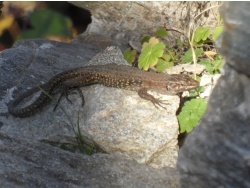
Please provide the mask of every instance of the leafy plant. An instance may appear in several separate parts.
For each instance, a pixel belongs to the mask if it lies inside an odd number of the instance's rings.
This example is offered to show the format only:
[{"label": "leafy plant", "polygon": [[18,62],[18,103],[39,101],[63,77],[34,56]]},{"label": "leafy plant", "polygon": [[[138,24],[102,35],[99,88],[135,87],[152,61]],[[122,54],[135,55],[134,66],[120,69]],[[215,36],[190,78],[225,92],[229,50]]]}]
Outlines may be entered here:
[{"label": "leafy plant", "polygon": [[150,36],[146,36],[141,40],[141,44],[146,43],[144,42],[149,42],[149,41],[151,37]]},{"label": "leafy plant", "polygon": [[193,99],[189,101],[186,102],[183,107],[180,114],[177,116],[179,123],[180,127],[180,131],[181,133],[186,132],[191,132],[194,127],[197,126],[199,120],[200,120],[206,109],[206,103],[205,99],[199,98],[195,99]]},{"label": "leafy plant", "polygon": [[70,37],[71,35],[71,28],[72,24],[70,19],[56,12],[56,11],[46,9],[44,10],[38,10],[31,13],[30,17],[30,21],[33,27],[33,28],[23,32],[21,34],[18,38],[24,39],[31,38],[41,38],[51,36],[59,36]]},{"label": "leafy plant", "polygon": [[222,66],[222,60],[212,60],[212,61],[208,59],[204,60],[198,61],[200,62],[198,63],[205,66],[207,71],[211,74],[218,74],[219,72],[219,70]]},{"label": "leafy plant", "polygon": [[129,48],[124,52],[124,57],[127,62],[131,64],[135,61],[136,55],[136,50],[133,50]]},{"label": "leafy plant", "polygon": [[[188,51],[186,51],[184,55],[181,59],[181,63],[187,63],[192,61],[193,60],[193,56],[192,51],[190,48]],[[195,48],[195,54],[197,57],[203,53],[203,50],[201,48],[197,48],[196,50]]]},{"label": "leafy plant", "polygon": [[217,39],[222,32],[223,30],[223,26],[221,25],[217,27],[216,27],[213,34],[212,38],[214,41],[217,40]]},{"label": "leafy plant", "polygon": [[142,47],[142,51],[139,57],[138,63],[138,67],[141,69],[148,70],[149,67],[154,67],[158,62],[160,57],[162,57],[164,52],[165,44],[159,41],[157,38],[153,37],[151,38],[150,38],[149,42],[144,42],[143,46]]},{"label": "leafy plant", "polygon": [[[201,64],[205,66],[207,71],[211,74],[218,74],[219,70],[222,66],[222,56],[215,51],[212,51],[209,44],[213,43],[219,36],[223,29],[222,25],[218,25],[213,32],[207,27],[197,27],[186,41],[182,41],[181,39],[177,39],[175,49],[167,46],[162,42],[160,40],[161,37],[167,37],[168,35],[165,29],[160,29],[156,31],[156,37],[152,37],[148,36],[144,37],[141,42],[142,46],[141,54],[139,56],[138,68],[148,70],[149,68],[156,67],[157,72],[161,72],[168,68],[173,67],[177,63],[188,63],[192,62]],[[180,125],[180,133],[189,132],[195,127],[202,116],[206,108],[206,101],[201,98],[197,98],[185,102],[182,108],[180,113],[177,117]],[[136,58],[136,54],[133,50],[129,50],[124,53],[124,55],[128,62],[134,61]],[[189,91],[190,97],[194,98],[198,97],[200,93],[204,91],[204,87],[200,86],[197,89]],[[200,80],[198,76],[196,76],[196,80]],[[188,49],[185,51],[182,49]]]},{"label": "leafy plant", "polygon": [[168,34],[166,30],[162,28],[163,29],[158,29],[156,32],[156,36],[159,37],[164,37],[168,35]]},{"label": "leafy plant", "polygon": [[208,38],[210,34],[210,29],[207,27],[197,27],[194,33],[194,40],[192,41],[196,42],[194,44],[198,46],[203,44]]},{"label": "leafy plant", "polygon": [[[156,31],[156,37],[145,36],[141,42],[142,46],[141,53],[138,59],[138,68],[146,70],[155,66],[158,72],[163,72],[167,68],[174,66],[175,62],[179,60],[182,63],[188,63],[194,61],[194,54],[196,58],[202,56],[204,52],[207,56],[206,51],[203,50],[203,46],[208,42],[213,42],[219,36],[223,29],[222,26],[218,26],[213,32],[207,27],[197,27],[192,36],[191,44],[192,46],[186,51],[182,53],[182,52],[176,54],[173,48],[166,47],[166,45],[157,38],[162,37],[167,37],[167,33],[165,29],[160,29]],[[124,53],[124,57],[131,65],[135,61],[136,57],[136,52],[128,48]],[[216,60],[217,61],[212,61],[208,59],[204,59],[200,58],[201,64],[206,64],[206,67],[208,67],[207,63],[208,61],[211,65],[219,70],[222,64],[222,61]],[[188,46],[188,44],[183,42],[183,41],[179,39],[175,42],[177,47]],[[210,73],[218,73],[218,71],[210,70]],[[195,50],[191,48],[196,47]]]}]

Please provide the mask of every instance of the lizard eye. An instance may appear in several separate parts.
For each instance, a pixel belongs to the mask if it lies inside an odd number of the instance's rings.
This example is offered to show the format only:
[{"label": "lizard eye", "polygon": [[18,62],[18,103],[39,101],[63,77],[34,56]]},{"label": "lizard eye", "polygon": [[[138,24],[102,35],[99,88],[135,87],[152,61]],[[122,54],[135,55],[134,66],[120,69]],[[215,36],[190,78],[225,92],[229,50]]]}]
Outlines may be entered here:
[{"label": "lizard eye", "polygon": [[169,83],[167,86],[167,90],[171,91],[178,92],[181,90],[182,90],[183,86],[183,84],[179,82],[180,83]]}]

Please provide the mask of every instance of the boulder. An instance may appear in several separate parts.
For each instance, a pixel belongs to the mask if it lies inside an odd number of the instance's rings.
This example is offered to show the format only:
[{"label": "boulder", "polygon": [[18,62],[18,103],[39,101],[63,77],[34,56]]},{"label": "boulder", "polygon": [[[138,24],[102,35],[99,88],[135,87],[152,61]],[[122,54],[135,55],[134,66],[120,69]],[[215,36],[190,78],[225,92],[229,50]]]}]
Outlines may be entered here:
[{"label": "boulder", "polygon": [[[70,94],[69,98],[72,104],[63,98],[60,104],[65,111],[60,108],[53,112],[55,104],[51,103],[40,110],[33,116],[25,118],[17,118],[8,114],[7,103],[18,95],[17,94],[35,86],[46,82],[56,74],[74,67],[80,67],[92,64],[102,64],[109,63],[126,64],[121,51],[118,47],[111,46],[106,48],[106,45],[97,47],[89,42],[85,44],[80,41],[75,40],[70,43],[64,43],[41,39],[18,41],[12,48],[1,53],[1,94],[2,98],[0,116],[1,126],[0,130],[2,142],[1,153],[2,163],[1,174],[8,174],[2,178],[5,185],[16,186],[18,181],[25,187],[31,187],[39,184],[48,186],[59,185],[67,186],[88,185],[92,187],[100,187],[104,185],[136,187],[140,186],[161,187],[168,181],[175,187],[178,183],[178,174],[175,169],[178,149],[177,143],[178,125],[175,113],[178,107],[179,101],[178,96],[170,96],[158,95],[163,99],[171,101],[167,105],[168,110],[155,108],[152,103],[140,98],[136,92],[96,85],[81,88],[85,97],[85,106],[83,107],[80,95]],[[94,151],[98,152],[91,157],[82,155],[90,166],[96,166],[91,161],[97,157],[109,167],[106,171],[90,172],[87,167],[84,172],[73,169],[68,170],[68,163],[58,159],[54,153],[59,153],[65,160],[74,161],[79,157],[82,150],[77,143],[76,136],[81,132],[83,144],[89,147],[96,146]],[[132,169],[122,169],[118,172],[114,169],[113,158],[125,164],[128,160],[132,167],[139,169],[134,163],[143,163],[137,177],[131,174]],[[137,181],[130,185],[126,181],[117,179],[116,183],[109,179],[107,170],[113,177],[118,177],[120,173],[127,173]],[[164,172],[161,176],[152,181],[143,174],[148,173],[148,169],[155,171],[152,167],[165,169],[159,171]],[[36,157],[41,157],[41,160],[31,157],[36,163],[29,166],[23,159],[30,155],[30,151]],[[75,181],[74,178],[81,178],[84,173],[90,173],[91,181]],[[18,143],[19,153],[15,153],[15,146],[7,146],[13,142]],[[46,177],[54,177],[59,174],[60,183],[57,182],[57,178],[46,181]],[[61,171],[49,160],[52,155],[54,162],[61,166]],[[43,170],[36,171],[34,166],[39,166]],[[73,151],[78,153],[70,153],[60,148]],[[167,177],[175,171],[176,175]],[[10,165],[14,165],[18,169],[13,169]],[[48,170],[47,166],[56,167]],[[66,172],[65,178],[60,178]],[[155,183],[156,180],[163,183]],[[104,179],[108,180],[105,185]],[[7,139],[10,143],[3,141]],[[55,94],[55,98],[60,97]],[[103,177],[99,177],[101,172]],[[82,164],[87,163],[83,160]]]},{"label": "boulder", "polygon": [[229,2],[223,4],[221,12],[224,22],[224,30],[218,42],[218,46],[221,52],[225,57],[226,61],[223,69],[223,73],[211,95],[208,104],[207,111],[197,127],[188,136],[183,147],[180,150],[178,161],[178,168],[180,172],[181,178],[180,182],[182,187],[204,188],[217,187],[250,187],[249,171],[250,167],[250,115],[249,111],[250,101],[250,97],[249,61],[249,41],[250,35],[249,31],[250,13],[249,14],[250,3],[246,2]]}]

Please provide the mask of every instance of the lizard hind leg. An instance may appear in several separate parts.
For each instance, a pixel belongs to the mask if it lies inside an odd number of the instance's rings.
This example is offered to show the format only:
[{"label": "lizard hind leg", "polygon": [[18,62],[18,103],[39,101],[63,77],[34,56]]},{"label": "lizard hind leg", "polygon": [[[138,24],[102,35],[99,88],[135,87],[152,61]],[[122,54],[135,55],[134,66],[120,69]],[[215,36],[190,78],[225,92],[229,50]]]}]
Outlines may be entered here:
[{"label": "lizard hind leg", "polygon": [[82,100],[82,106],[84,106],[85,102],[84,96],[80,88],[79,87],[75,88],[69,88],[65,86],[63,88],[62,86],[60,97],[59,97],[53,110],[54,112],[56,109],[60,104],[60,102],[63,96],[65,96],[65,97],[67,100],[68,101],[72,104],[72,102],[68,97],[71,92],[71,91],[76,90],[77,90]]},{"label": "lizard hind leg", "polygon": [[94,80],[87,80],[89,79],[88,75],[82,75],[84,76],[79,76],[75,78],[68,80],[62,83],[62,85],[60,89],[61,93],[61,94],[54,108],[54,112],[55,111],[57,107],[60,103],[62,96],[66,95],[65,96],[68,102],[69,101],[72,105],[72,101],[68,98],[68,96],[72,90],[77,90],[82,100],[82,106],[84,106],[85,102],[84,96],[80,88],[81,86],[85,86],[98,83]]},{"label": "lizard hind leg", "polygon": [[77,90],[82,100],[82,106],[84,106],[85,102],[83,94],[80,88],[82,86],[86,86],[94,84],[97,84],[98,82],[95,77],[90,76],[92,75],[87,74],[85,75],[78,76],[72,79],[66,81],[62,83],[61,90],[61,96],[60,96],[54,109],[55,110],[59,103],[63,95],[65,95],[67,100],[71,102],[72,103],[68,98],[68,94],[73,90]]}]

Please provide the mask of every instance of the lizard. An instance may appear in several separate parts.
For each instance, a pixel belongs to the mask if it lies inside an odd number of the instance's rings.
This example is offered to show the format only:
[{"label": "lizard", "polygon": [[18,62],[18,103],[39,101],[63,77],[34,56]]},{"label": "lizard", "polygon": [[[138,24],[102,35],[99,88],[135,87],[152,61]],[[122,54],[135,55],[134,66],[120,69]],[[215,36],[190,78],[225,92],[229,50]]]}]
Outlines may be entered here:
[{"label": "lizard", "polygon": [[[11,115],[22,118],[30,116],[37,112],[37,111],[52,100],[48,95],[53,95],[57,89],[64,88],[66,92],[73,89],[94,84],[101,84],[108,87],[112,87],[135,91],[136,91],[141,98],[151,101],[156,106],[161,106],[162,101],[149,94],[148,89],[163,94],[172,95],[180,93],[184,91],[193,89],[198,87],[199,83],[188,76],[184,74],[174,74],[168,75],[163,73],[149,72],[144,71],[137,68],[126,65],[119,65],[112,63],[111,64],[101,65],[91,65],[83,67],[74,68],[60,73],[51,78],[48,82],[39,86],[33,88],[19,95],[16,99],[11,101],[8,105],[8,110]],[[31,104],[21,108],[17,106],[26,98],[42,90],[42,91],[37,99]]]}]

